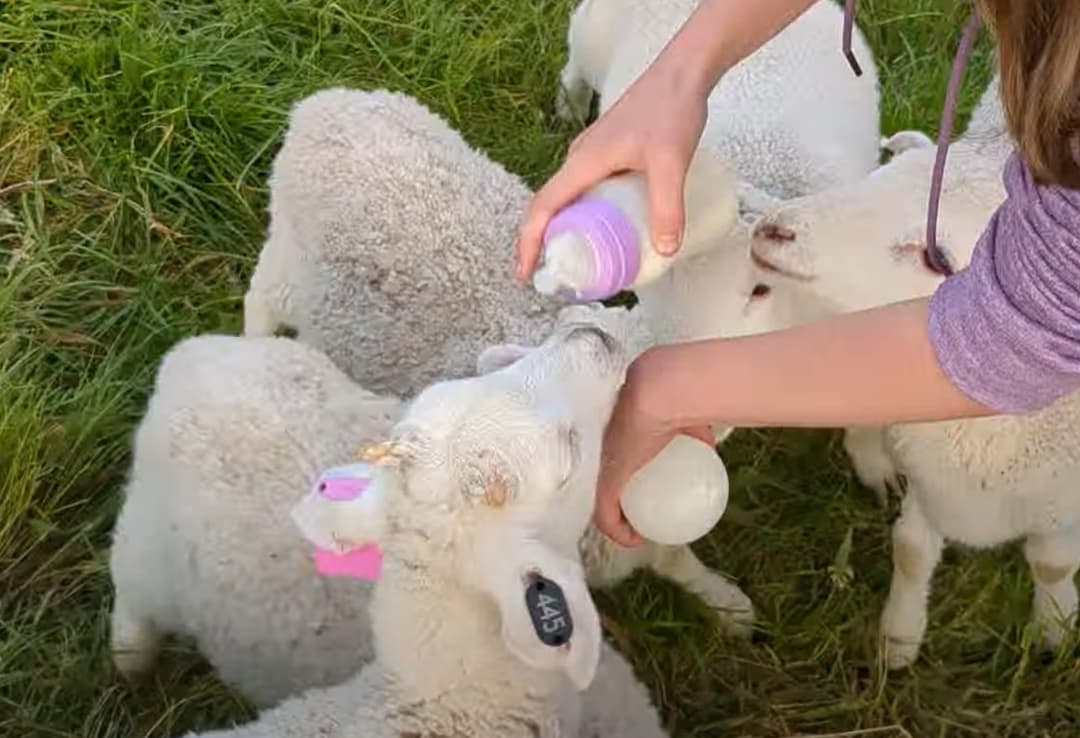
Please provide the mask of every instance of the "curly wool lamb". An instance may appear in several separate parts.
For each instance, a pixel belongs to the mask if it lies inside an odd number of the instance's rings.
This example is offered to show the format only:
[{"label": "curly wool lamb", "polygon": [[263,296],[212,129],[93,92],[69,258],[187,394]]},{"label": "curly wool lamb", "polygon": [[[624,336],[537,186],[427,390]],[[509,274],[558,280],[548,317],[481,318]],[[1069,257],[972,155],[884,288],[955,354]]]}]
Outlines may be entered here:
[{"label": "curly wool lamb", "polygon": [[[413,98],[401,93],[334,88],[314,93],[293,106],[284,142],[274,161],[271,180],[269,233],[245,298],[245,334],[266,336],[282,323],[297,329],[297,339],[322,350],[350,377],[371,391],[409,397],[434,380],[471,375],[489,348],[497,344],[537,345],[549,332],[560,303],[540,297],[503,274],[484,274],[495,253],[509,255],[518,220],[529,193],[520,180],[473,148],[443,120]],[[652,543],[626,550],[591,528],[583,543],[589,579],[594,586],[609,586],[645,566],[698,595],[719,614],[718,627],[732,635],[748,636],[754,616],[751,600],[734,584],[706,567],[688,546],[670,547]]]},{"label": "curly wool lamb", "polygon": [[316,684],[336,684],[372,658],[367,588],[355,581],[317,576],[309,547],[300,539],[287,511],[325,469],[351,457],[358,445],[383,439],[400,416],[400,401],[370,393],[351,381],[321,352],[289,339],[204,336],[180,341],[161,360],[152,395],[134,437],[133,459],[122,507],[114,527],[110,571],[115,592],[111,630],[113,658],[119,671],[132,677],[150,668],[167,633],[189,636],[225,681],[261,707]]},{"label": "curly wool lamb", "polygon": [[[916,660],[925,634],[931,580],[947,541],[984,549],[1021,538],[1034,581],[1032,621],[1045,647],[1056,648],[1065,638],[1076,617],[1078,598],[1074,577],[1080,565],[1080,501],[1075,490],[1080,468],[1080,394],[1073,394],[1038,412],[1014,416],[891,426],[883,431],[883,465],[907,479],[901,514],[893,526],[893,577],[880,628],[890,668],[906,667]],[[777,290],[790,290],[816,300],[830,313],[848,312],[931,295],[945,278],[925,261],[925,218],[935,150],[925,145],[909,147],[864,180],[786,203],[760,223],[754,243],[754,259],[767,270]],[[965,133],[950,146],[942,187],[938,228],[955,270],[969,263],[976,243],[992,214],[1006,197],[1001,171],[1013,147],[1005,125],[996,76],[985,90]]]},{"label": "curly wool lamb", "polygon": [[469,376],[479,353],[489,346],[512,341],[539,343],[549,332],[558,306],[513,281],[511,256],[517,221],[531,193],[522,181],[469,145],[459,133],[410,95],[383,90],[365,91],[331,88],[311,94],[293,106],[282,145],[274,160],[271,173],[268,234],[244,300],[244,333],[268,336],[283,326],[295,330],[297,339],[322,350],[348,375],[371,391],[409,397],[436,380]]},{"label": "curly wool lamb", "polygon": [[[318,351],[289,339],[206,336],[185,340],[166,355],[136,446],[136,460],[111,559],[116,589],[114,638],[141,659],[167,624],[194,633],[202,646],[230,659],[233,678],[243,670],[264,691],[274,677],[293,685],[306,668],[323,679],[245,726],[213,735],[282,736],[466,735],[481,738],[620,735],[647,738],[665,736],[647,692],[624,660],[602,642],[599,618],[589,593],[576,547],[589,522],[603,431],[642,329],[625,309],[576,307],[563,311],[553,333],[536,349],[502,351],[498,368],[482,376],[435,383],[404,408],[357,388]],[[288,518],[319,469],[351,457],[359,444],[372,448],[379,503],[369,508],[371,518],[337,531],[348,545],[379,544],[383,569],[375,583],[319,578],[313,569],[311,548]],[[525,589],[538,576],[562,593],[553,606],[572,628],[558,647],[542,642],[525,605]],[[364,652],[375,655],[365,667],[357,663]]]}]

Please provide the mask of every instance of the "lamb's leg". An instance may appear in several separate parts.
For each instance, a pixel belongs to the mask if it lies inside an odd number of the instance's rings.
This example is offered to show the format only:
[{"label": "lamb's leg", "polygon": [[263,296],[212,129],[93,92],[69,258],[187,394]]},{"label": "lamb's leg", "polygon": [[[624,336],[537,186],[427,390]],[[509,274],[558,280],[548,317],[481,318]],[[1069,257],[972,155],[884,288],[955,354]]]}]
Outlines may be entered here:
[{"label": "lamb's leg", "polygon": [[560,74],[560,84],[556,99],[556,113],[558,117],[567,122],[584,124],[587,120],[589,115],[594,92],[582,73],[581,67],[573,46],[571,44],[567,61]]},{"label": "lamb's leg", "polygon": [[887,665],[891,670],[911,665],[917,659],[927,624],[927,604],[932,576],[940,560],[944,545],[943,537],[933,529],[923,514],[913,494],[908,494],[903,501],[901,514],[895,523],[892,530],[893,550],[892,554],[893,570],[890,590],[881,618],[881,630]]},{"label": "lamb's leg", "polygon": [[1059,648],[1070,630],[1074,627],[1078,605],[1078,595],[1074,577],[1080,565],[1080,531],[1070,530],[1049,535],[1029,537],[1025,544],[1025,555],[1034,578],[1034,590],[1032,619],[1038,629],[1042,644],[1049,650],[1055,650]]},{"label": "lamb's leg", "polygon": [[754,617],[753,604],[739,587],[705,566],[688,546],[665,546],[648,541],[641,546],[632,549],[621,547],[598,531],[594,526],[590,526],[579,545],[589,586],[598,588],[609,587],[628,577],[639,568],[648,567],[657,574],[673,581],[699,597],[717,612],[723,631],[745,638],[751,634]]},{"label": "lamb's leg", "polygon": [[263,246],[252,274],[248,289],[243,298],[243,335],[248,336],[273,336],[282,328],[295,328],[291,307],[293,286],[290,280],[295,278],[297,269],[296,260],[300,258],[300,245],[286,235],[290,232],[283,220],[286,216],[276,209],[271,210],[270,233]]},{"label": "lamb's leg", "polygon": [[874,491],[878,501],[884,507],[887,503],[890,492],[897,493],[903,492],[904,484],[903,477],[898,472],[885,446],[883,428],[856,428],[845,429],[843,446],[861,483]]},{"label": "lamb's leg", "polygon": [[147,618],[136,613],[118,589],[115,597],[111,615],[110,648],[115,667],[125,678],[134,679],[151,669],[159,651],[163,638],[159,629]]},{"label": "lamb's leg", "polygon": [[654,545],[649,566],[657,573],[672,580],[699,597],[708,605],[716,611],[724,631],[741,638],[751,636],[755,617],[752,601],[738,586],[703,564],[688,545],[676,546],[666,546]]}]

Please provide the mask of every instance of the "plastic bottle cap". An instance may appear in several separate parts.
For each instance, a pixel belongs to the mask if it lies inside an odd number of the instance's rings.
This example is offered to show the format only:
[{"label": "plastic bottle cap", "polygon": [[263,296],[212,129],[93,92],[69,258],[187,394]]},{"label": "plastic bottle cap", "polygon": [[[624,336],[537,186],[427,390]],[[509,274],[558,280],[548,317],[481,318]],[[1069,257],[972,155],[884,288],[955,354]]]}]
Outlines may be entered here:
[{"label": "plastic bottle cap", "polygon": [[[615,204],[601,197],[587,195],[580,198],[556,214],[549,223],[544,234],[545,250],[556,243],[563,244],[562,249],[574,244],[591,255],[593,266],[591,280],[581,285],[566,284],[579,300],[588,301],[606,299],[632,284],[640,267],[640,243],[632,223]],[[554,282],[566,283],[559,271],[559,263],[571,260],[557,259],[536,286],[551,289]],[[573,241],[555,238],[561,234],[577,233],[581,237]],[[582,275],[567,275],[572,281]]]}]

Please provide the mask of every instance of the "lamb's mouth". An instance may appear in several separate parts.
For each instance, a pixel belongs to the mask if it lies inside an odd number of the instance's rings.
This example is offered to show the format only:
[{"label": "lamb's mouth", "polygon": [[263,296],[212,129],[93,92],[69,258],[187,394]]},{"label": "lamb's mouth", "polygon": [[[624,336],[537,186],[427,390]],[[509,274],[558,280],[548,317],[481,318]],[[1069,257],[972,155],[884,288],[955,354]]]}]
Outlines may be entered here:
[{"label": "lamb's mouth", "polygon": [[810,281],[814,279],[812,275],[807,275],[787,270],[776,265],[766,259],[755,251],[751,250],[751,259],[756,266],[766,272],[774,274],[791,279],[801,281]]}]

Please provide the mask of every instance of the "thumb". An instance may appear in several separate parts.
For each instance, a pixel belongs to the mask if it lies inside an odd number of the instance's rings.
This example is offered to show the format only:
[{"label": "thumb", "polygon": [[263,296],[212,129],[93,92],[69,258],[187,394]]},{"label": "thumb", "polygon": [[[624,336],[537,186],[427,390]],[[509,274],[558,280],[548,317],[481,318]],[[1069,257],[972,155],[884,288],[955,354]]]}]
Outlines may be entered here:
[{"label": "thumb", "polygon": [[678,157],[666,155],[654,159],[647,171],[648,200],[651,234],[656,251],[665,256],[672,256],[680,248],[684,225],[684,187],[687,166]]}]

